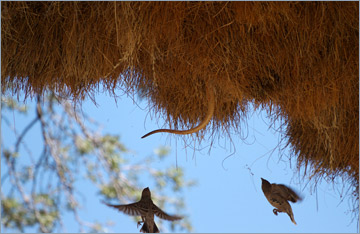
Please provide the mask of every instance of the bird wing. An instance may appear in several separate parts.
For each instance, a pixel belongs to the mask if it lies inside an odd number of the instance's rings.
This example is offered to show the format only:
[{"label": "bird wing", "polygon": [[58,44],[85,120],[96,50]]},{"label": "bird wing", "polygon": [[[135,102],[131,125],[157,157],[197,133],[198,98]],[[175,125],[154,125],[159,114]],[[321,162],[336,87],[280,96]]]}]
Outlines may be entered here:
[{"label": "bird wing", "polygon": [[144,216],[146,213],[146,211],[139,206],[139,202],[137,202],[125,205],[116,205],[108,204],[104,202],[102,202],[106,205],[110,207],[116,208],[117,209],[128,215],[135,216]]},{"label": "bird wing", "polygon": [[155,215],[162,219],[168,220],[171,221],[179,220],[183,218],[183,217],[180,216],[170,215],[161,210],[161,209],[154,204],[153,205],[153,210]]},{"label": "bird wing", "polygon": [[299,200],[301,201],[302,199],[296,192],[287,186],[282,184],[276,184],[276,186],[272,186],[274,187],[272,189],[273,193],[277,193],[279,194],[287,200],[293,202],[297,202]]}]

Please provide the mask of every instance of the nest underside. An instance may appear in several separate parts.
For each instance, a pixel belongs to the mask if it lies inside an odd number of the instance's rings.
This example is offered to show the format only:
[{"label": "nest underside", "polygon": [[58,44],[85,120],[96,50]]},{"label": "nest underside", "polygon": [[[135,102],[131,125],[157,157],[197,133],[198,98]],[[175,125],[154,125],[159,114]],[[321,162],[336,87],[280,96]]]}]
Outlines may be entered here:
[{"label": "nest underside", "polygon": [[132,95],[141,94],[150,99],[151,111],[162,114],[172,128],[189,128],[197,125],[207,112],[206,85],[211,85],[215,91],[215,109],[211,124],[203,133],[221,129],[238,129],[250,111],[250,104],[266,110],[273,119],[282,119],[287,127],[284,136],[300,166],[308,167],[313,176],[347,176],[358,191],[359,149],[359,53],[358,2],[2,2],[1,77],[3,92],[24,93],[28,97],[50,90],[61,96],[78,101],[94,96],[102,88],[115,95],[119,88]]}]

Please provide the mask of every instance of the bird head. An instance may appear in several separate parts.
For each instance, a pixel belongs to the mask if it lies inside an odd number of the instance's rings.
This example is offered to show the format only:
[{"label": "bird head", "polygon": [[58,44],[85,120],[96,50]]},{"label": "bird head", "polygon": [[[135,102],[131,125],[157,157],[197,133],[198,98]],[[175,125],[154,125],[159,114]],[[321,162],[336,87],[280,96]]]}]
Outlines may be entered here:
[{"label": "bird head", "polygon": [[263,190],[265,187],[267,189],[271,187],[271,184],[265,179],[261,178],[262,182],[262,186]]},{"label": "bird head", "polygon": [[147,186],[144,190],[143,188],[142,194],[142,198],[150,198],[151,197],[151,193],[149,188]]}]

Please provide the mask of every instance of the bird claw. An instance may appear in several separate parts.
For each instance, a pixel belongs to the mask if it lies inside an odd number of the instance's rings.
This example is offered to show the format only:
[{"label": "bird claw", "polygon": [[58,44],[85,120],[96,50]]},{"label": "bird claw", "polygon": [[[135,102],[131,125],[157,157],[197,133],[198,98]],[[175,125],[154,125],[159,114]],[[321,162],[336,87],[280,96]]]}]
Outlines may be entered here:
[{"label": "bird claw", "polygon": [[143,223],[145,222],[143,221],[138,221],[137,224],[137,228]]},{"label": "bird claw", "polygon": [[273,213],[277,216],[278,214],[278,210],[277,209],[273,209]]}]

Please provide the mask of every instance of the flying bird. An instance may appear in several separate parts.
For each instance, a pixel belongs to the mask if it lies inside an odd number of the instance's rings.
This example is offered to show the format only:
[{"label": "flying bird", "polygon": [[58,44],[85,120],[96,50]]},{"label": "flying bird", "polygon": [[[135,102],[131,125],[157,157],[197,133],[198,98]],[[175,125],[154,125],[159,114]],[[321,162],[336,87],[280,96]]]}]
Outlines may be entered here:
[{"label": "flying bird", "polygon": [[153,202],[151,198],[151,193],[149,187],[143,189],[141,199],[137,202],[125,205],[114,205],[103,202],[107,206],[115,208],[123,212],[128,215],[135,216],[141,216],[142,221],[138,222],[138,226],[143,222],[143,225],[141,229],[140,232],[147,233],[159,233],[159,230],[154,221],[154,215],[158,216],[158,217],[166,220],[173,221],[182,219],[181,216],[170,215],[166,213],[156,206]]},{"label": "flying bird", "polygon": [[271,184],[266,180],[262,178],[261,177],[262,183],[262,190],[265,196],[271,205],[275,207],[275,209],[273,209],[274,214],[278,216],[278,212],[284,212],[288,214],[291,220],[295,225],[297,224],[294,218],[293,212],[291,207],[288,201],[295,203],[295,202],[299,201],[303,200],[302,199],[298,194],[288,187],[282,184],[277,184],[273,183]]}]

